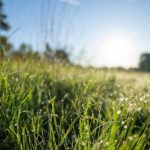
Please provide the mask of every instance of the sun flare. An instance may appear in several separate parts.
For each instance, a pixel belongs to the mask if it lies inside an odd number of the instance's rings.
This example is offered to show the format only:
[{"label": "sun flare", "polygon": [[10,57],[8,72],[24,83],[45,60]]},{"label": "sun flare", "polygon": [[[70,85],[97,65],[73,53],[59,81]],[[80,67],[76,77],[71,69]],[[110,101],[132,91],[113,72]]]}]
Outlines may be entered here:
[{"label": "sun flare", "polygon": [[[130,36],[123,34],[112,34],[104,38],[104,40],[102,48],[104,55],[104,56],[106,60],[108,65],[110,64],[112,66],[117,66],[119,65],[128,66],[129,63],[129,66],[132,62],[132,58],[134,54],[136,47],[133,41]],[[127,62],[126,64],[124,63]]]}]

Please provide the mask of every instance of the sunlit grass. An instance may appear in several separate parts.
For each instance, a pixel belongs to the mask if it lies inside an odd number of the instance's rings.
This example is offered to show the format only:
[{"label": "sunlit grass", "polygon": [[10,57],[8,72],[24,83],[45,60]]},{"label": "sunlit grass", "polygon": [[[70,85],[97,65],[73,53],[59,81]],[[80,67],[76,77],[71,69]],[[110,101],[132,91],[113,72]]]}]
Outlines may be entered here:
[{"label": "sunlit grass", "polygon": [[109,70],[104,70],[84,69],[66,65],[65,66],[56,64],[45,64],[42,62],[36,62],[30,61],[26,62],[12,61],[4,61],[0,63],[0,136],[0,149],[20,149],[24,150],[41,149],[75,149],[79,150],[86,149],[92,150],[102,149],[111,150],[115,149],[122,150],[133,149],[138,150],[150,148],[150,110],[150,91],[149,82],[150,84],[149,74],[132,72]]}]

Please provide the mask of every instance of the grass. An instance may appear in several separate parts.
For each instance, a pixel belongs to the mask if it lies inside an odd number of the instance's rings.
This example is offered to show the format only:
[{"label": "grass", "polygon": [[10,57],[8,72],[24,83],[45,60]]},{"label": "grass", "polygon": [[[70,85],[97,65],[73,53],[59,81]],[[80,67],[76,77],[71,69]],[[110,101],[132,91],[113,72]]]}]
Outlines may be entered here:
[{"label": "grass", "polygon": [[150,148],[150,85],[149,87],[150,79],[148,73],[141,73],[124,71],[84,69],[67,65],[55,64],[45,64],[41,62],[26,61],[26,62],[12,60],[10,61],[1,61],[0,64],[0,149],[37,150],[65,149],[88,150],[145,150]]}]

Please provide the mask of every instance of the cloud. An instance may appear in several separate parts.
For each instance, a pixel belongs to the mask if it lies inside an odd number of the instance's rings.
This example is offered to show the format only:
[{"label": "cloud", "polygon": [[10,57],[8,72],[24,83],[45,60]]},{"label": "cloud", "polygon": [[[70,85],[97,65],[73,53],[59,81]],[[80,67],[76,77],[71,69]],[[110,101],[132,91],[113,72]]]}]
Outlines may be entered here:
[{"label": "cloud", "polygon": [[60,1],[74,5],[80,5],[80,0],[58,0]]}]

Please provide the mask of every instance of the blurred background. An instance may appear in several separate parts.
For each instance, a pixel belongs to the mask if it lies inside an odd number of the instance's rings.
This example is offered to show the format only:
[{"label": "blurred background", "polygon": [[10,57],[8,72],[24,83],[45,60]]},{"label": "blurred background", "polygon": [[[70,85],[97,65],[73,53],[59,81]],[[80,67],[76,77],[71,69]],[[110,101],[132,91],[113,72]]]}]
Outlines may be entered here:
[{"label": "blurred background", "polygon": [[12,59],[20,58],[24,60],[29,58],[44,59],[47,61],[68,63],[85,67],[94,67],[98,68],[103,67],[111,68],[113,67],[130,69],[128,68],[150,71],[150,41],[149,43],[150,35],[150,0],[93,0],[95,1],[87,0],[25,0],[27,1],[19,0],[0,0],[0,58],[14,58]]}]

